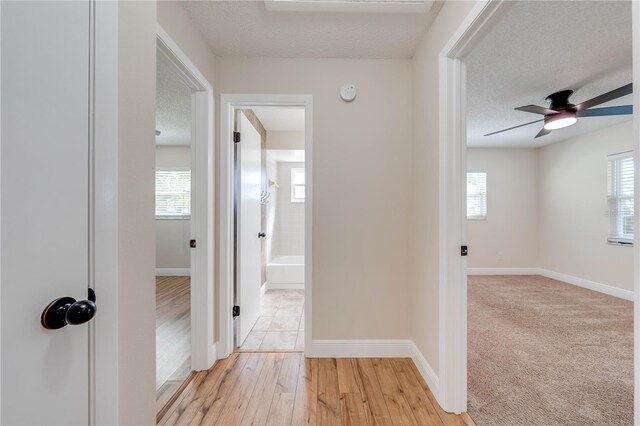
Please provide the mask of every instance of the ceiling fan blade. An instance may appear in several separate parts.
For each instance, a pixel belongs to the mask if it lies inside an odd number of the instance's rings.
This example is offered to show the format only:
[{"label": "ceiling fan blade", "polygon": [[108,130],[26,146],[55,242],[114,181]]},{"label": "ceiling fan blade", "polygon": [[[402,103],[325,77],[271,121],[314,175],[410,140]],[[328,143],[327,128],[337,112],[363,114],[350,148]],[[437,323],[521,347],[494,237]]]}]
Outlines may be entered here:
[{"label": "ceiling fan blade", "polygon": [[551,130],[548,130],[543,127],[540,131],[535,137],[536,138],[544,136],[549,134],[550,132],[551,134]]},{"label": "ceiling fan blade", "polygon": [[524,106],[515,108],[515,110],[544,115],[553,114],[558,113],[558,111],[551,109],[534,105],[526,105],[528,106]]},{"label": "ceiling fan blade", "polygon": [[543,121],[545,120],[543,119],[539,119],[541,120],[537,120],[527,123],[501,130],[486,134],[483,136],[489,136],[504,132],[525,126]]},{"label": "ceiling fan blade", "polygon": [[579,117],[587,117],[608,116],[625,115],[629,115],[633,113],[633,109],[632,105],[624,105],[622,106],[618,106],[599,108],[594,108],[580,111],[576,114],[578,118]]},{"label": "ceiling fan blade", "polygon": [[630,94],[633,92],[632,83],[626,85],[591,99],[583,102],[574,106],[577,111],[582,111],[597,105],[611,101],[616,99]]}]

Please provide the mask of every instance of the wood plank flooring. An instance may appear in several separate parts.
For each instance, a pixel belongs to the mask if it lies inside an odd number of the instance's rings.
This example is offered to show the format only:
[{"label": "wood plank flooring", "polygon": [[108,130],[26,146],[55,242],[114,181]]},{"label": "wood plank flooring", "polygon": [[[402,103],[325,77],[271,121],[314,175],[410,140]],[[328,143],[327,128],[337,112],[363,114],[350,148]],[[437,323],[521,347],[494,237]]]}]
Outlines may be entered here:
[{"label": "wood plank flooring", "polygon": [[190,277],[182,276],[178,277],[156,277],[156,411],[159,415],[165,405],[181,387],[184,381],[191,373],[190,356]]},{"label": "wood plank flooring", "polygon": [[461,416],[446,413],[439,406],[411,360],[407,358],[362,359],[306,358],[300,353],[286,353],[236,352],[226,359],[220,360],[208,371],[196,373],[193,379],[160,421],[161,425],[195,424],[218,425],[387,425],[475,425],[465,413]]}]

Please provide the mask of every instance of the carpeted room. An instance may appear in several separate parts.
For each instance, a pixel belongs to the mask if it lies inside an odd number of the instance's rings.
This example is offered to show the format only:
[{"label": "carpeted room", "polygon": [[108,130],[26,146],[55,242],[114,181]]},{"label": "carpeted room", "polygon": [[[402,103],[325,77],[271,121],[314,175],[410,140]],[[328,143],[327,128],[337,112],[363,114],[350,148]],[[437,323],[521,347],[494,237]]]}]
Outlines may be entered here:
[{"label": "carpeted room", "polygon": [[[572,126],[540,135],[545,117],[515,108],[530,105],[550,107],[544,98],[562,89],[575,90],[568,102],[578,104],[628,84],[632,80],[630,2],[516,2],[467,58],[468,92],[468,141],[467,158],[468,184],[468,389],[469,413],[478,425],[560,424],[633,425],[633,308],[634,234],[632,126],[631,115],[579,116]],[[627,93],[596,106],[623,111],[623,106],[632,104],[632,96]],[[583,33],[582,38],[559,38],[539,26],[543,20],[546,28],[560,28],[561,34]],[[531,124],[491,135],[484,135],[527,123]],[[533,37],[513,37],[517,34],[537,34]],[[604,41],[598,34],[609,34]]]}]

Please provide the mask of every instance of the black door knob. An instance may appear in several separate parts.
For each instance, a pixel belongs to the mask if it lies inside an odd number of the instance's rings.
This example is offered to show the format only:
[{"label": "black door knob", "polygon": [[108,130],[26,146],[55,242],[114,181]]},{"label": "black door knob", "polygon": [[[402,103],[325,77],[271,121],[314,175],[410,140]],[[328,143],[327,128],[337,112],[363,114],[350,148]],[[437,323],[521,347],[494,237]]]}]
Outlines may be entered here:
[{"label": "black door knob", "polygon": [[62,328],[69,324],[72,325],[77,325],[85,323],[89,321],[95,316],[97,309],[95,302],[95,294],[92,289],[89,289],[89,295],[88,300],[77,301],[73,298],[69,297],[64,297],[56,299],[49,304],[45,308],[41,316],[41,324],[46,329],[57,329]]},{"label": "black door knob", "polygon": [[258,235],[259,238],[263,238],[267,236],[266,235],[264,232],[259,232]]}]

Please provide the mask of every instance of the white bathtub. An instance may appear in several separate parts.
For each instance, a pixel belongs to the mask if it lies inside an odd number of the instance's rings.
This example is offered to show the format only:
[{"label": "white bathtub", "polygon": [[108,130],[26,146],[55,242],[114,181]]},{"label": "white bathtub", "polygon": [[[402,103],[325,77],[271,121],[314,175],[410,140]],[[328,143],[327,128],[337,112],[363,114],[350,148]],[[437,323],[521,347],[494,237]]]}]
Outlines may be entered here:
[{"label": "white bathtub", "polygon": [[300,289],[304,288],[304,256],[299,255],[293,256],[277,256],[270,261],[267,266],[267,283],[269,289]]}]

